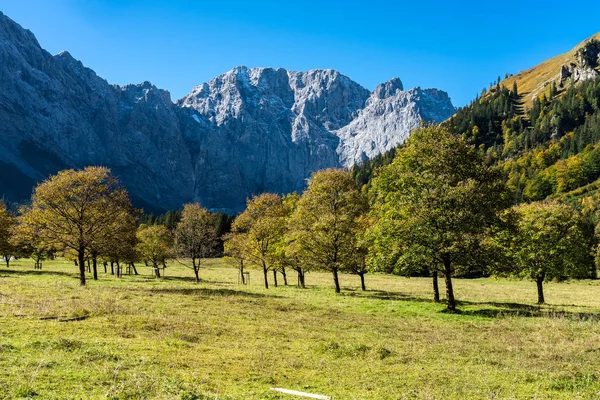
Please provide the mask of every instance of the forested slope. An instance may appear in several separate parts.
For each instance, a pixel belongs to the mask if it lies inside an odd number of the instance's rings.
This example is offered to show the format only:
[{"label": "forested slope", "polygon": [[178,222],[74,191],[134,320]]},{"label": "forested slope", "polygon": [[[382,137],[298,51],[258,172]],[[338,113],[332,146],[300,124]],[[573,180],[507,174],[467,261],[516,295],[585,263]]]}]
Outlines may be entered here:
[{"label": "forested slope", "polygon": [[[529,102],[520,91],[515,79],[511,79],[512,87],[508,87],[506,81],[499,82],[442,124],[452,132],[463,136],[478,146],[485,155],[486,163],[499,166],[516,203],[541,200],[549,197],[565,199],[594,210],[597,196],[593,196],[600,186],[600,122],[600,76],[593,73],[599,65],[586,61],[589,74],[585,79],[565,76],[547,84],[547,91]],[[389,163],[394,155],[393,151],[355,167],[353,173],[358,183],[369,186],[369,179],[374,175],[376,168]],[[598,56],[597,52],[588,49],[600,48],[600,43],[592,39],[582,49],[592,53],[595,60]]]}]

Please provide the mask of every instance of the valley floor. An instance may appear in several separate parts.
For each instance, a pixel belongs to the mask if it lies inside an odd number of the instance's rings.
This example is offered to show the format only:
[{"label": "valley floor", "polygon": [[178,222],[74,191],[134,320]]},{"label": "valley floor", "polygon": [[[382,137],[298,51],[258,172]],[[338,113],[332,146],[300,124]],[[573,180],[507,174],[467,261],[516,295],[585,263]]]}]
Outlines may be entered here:
[{"label": "valley floor", "polygon": [[[154,279],[147,267],[139,266],[140,276],[125,275],[120,281],[102,271],[98,282],[90,280],[87,287],[79,288],[76,267],[66,262],[46,262],[42,271],[33,270],[30,260],[18,260],[8,269],[0,266],[0,398],[36,397],[46,399],[89,398],[138,399],[280,399],[291,397],[269,391],[273,386],[329,395],[336,399],[363,399],[598,398],[600,390],[600,282],[586,281],[546,284],[547,307],[537,308],[534,282],[485,279],[455,281],[455,289],[461,313],[445,314],[443,305],[431,302],[430,279],[367,275],[367,292],[360,291],[357,276],[342,275],[342,295],[334,294],[330,274],[308,273],[306,291],[293,286],[263,289],[260,271],[251,270],[251,285],[237,285],[237,271],[218,260],[210,260],[201,272],[202,284],[193,283],[193,272],[173,263],[163,279]],[[47,317],[83,317],[80,321],[64,322]]]}]

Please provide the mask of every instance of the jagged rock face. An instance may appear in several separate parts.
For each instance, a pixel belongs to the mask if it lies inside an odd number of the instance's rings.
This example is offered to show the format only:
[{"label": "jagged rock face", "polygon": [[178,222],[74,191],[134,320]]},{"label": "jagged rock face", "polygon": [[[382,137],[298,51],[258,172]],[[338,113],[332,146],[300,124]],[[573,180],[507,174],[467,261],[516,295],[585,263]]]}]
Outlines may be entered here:
[{"label": "jagged rock face", "polygon": [[[269,191],[282,193],[302,190],[306,179],[314,171],[325,168],[339,166],[335,150],[339,139],[324,127],[336,124],[339,118],[347,118],[341,108],[336,108],[337,114],[325,115],[314,115],[305,111],[326,97],[334,95],[324,87],[319,91],[306,89],[310,85],[318,85],[317,81],[302,83],[302,77],[297,77],[300,81],[298,86],[311,94],[304,98],[299,96],[291,78],[293,74],[281,69],[251,69],[240,67],[195,88],[191,94],[176,103],[183,109],[183,129],[195,159],[194,163],[196,180],[195,197],[210,206],[239,209],[249,195]],[[350,101],[335,99],[347,105]]]},{"label": "jagged rock face", "polygon": [[578,50],[577,55],[577,61],[579,65],[583,68],[589,68],[593,69],[598,67],[600,59],[600,42],[594,39],[593,39],[588,42],[582,48]]},{"label": "jagged rock face", "polygon": [[342,165],[349,167],[387,151],[404,142],[412,130],[418,127],[422,120],[438,123],[445,120],[454,114],[455,110],[447,94],[436,89],[429,89],[423,90],[419,88],[403,91],[402,84],[398,78],[379,86],[367,101],[366,106],[352,122],[336,132],[341,139],[338,151]]},{"label": "jagged rock face", "polygon": [[571,62],[567,65],[563,65],[561,68],[559,82],[559,87],[563,87],[566,80],[571,78],[574,83],[581,82],[592,79],[594,79],[598,76],[598,72],[596,69],[600,64],[600,42],[594,39],[592,39],[579,49],[576,54],[576,63]]},{"label": "jagged rock face", "polygon": [[121,87],[109,84],[65,52],[53,57],[41,48],[33,35],[0,13],[0,125],[0,192],[14,198],[27,198],[34,183],[63,168],[78,168],[87,165],[105,165],[114,171],[132,194],[137,204],[149,208],[165,209],[178,207],[185,202],[198,201],[206,207],[241,210],[248,196],[267,191],[282,193],[302,190],[310,173],[323,168],[349,166],[390,149],[403,141],[422,119],[438,122],[451,116],[455,110],[446,93],[435,90],[404,90],[398,78],[381,85],[372,93],[335,70],[314,70],[306,72],[294,72],[281,69],[240,67],[194,88],[190,94],[174,104],[168,92],[156,88],[148,82]]},{"label": "jagged rock face", "polygon": [[191,159],[184,139],[180,134],[176,108],[170,100],[169,94],[147,83],[122,87],[110,85],[65,52],[53,57],[41,48],[33,35],[0,13],[0,125],[0,153],[1,165],[0,191],[21,199],[31,193],[31,186],[15,188],[10,176],[17,170],[30,185],[63,168],[103,164],[113,169],[134,196],[137,204],[165,208],[177,206],[184,200],[192,200],[193,177]]}]

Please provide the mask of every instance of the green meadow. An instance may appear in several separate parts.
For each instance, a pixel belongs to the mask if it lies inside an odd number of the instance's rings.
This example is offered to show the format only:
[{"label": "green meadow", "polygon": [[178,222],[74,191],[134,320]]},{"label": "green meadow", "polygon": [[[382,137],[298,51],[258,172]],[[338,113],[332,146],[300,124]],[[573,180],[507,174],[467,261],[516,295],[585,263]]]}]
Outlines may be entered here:
[{"label": "green meadow", "polygon": [[33,269],[31,260],[19,260],[0,270],[0,398],[79,399],[294,399],[270,390],[273,386],[327,395],[335,399],[562,399],[600,398],[600,281],[572,281],[546,284],[546,305],[538,307],[534,282],[499,279],[455,280],[459,313],[445,313],[445,305],[432,302],[430,279],[367,274],[367,291],[361,292],[357,275],[341,275],[342,294],[335,295],[330,274],[310,272],[306,277],[307,289],[295,288],[295,275],[288,273],[290,285],[263,289],[261,271],[251,270],[250,285],[237,284],[237,270],[217,259],[208,261],[200,273],[202,283],[193,283],[193,272],[172,261],[163,280],[152,277],[150,268],[138,266],[139,275],[125,275],[119,280],[100,269],[99,280],[80,288],[76,267],[71,262],[46,261],[41,271]]}]

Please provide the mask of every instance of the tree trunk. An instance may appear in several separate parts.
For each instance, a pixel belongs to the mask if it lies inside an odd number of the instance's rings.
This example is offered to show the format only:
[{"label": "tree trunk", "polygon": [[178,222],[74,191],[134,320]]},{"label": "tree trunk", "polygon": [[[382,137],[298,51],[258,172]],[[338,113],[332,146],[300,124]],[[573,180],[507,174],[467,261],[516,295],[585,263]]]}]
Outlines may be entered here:
[{"label": "tree trunk", "polygon": [[84,259],[85,255],[85,248],[81,245],[78,251],[78,261],[80,273],[80,286],[85,286],[86,284],[85,267],[85,263]]},{"label": "tree trunk", "polygon": [[334,282],[335,287],[335,291],[336,293],[340,293],[341,292],[339,282],[338,272],[337,268],[333,268],[332,270]]},{"label": "tree trunk", "polygon": [[435,269],[432,271],[433,279],[433,286],[434,298],[434,302],[439,303],[440,301],[440,297],[438,281],[438,273],[437,269]]},{"label": "tree trunk", "polygon": [[122,276],[122,271],[120,265],[120,263],[117,259],[116,264],[116,274],[117,278],[121,278]]},{"label": "tree trunk", "polygon": [[445,279],[446,289],[447,309],[450,311],[456,311],[456,302],[454,296],[452,282],[452,278],[451,261],[449,257],[444,257],[444,267]]},{"label": "tree trunk", "polygon": [[366,291],[365,281],[364,274],[365,276],[364,272],[361,272],[357,274],[360,276],[361,284],[361,289],[364,291]]},{"label": "tree trunk", "polygon": [[104,271],[105,275],[107,272],[107,262],[105,261],[103,263]]},{"label": "tree trunk", "polygon": [[273,271],[274,283],[274,287],[278,287],[277,276],[277,271],[275,268]]},{"label": "tree trunk", "polygon": [[268,283],[268,279],[267,275],[268,271],[265,263],[263,260],[262,265],[263,269],[264,279],[265,288],[267,289],[269,288]]},{"label": "tree trunk", "polygon": [[196,262],[195,258],[192,258],[193,268],[195,276],[195,279],[196,283],[200,283],[199,272],[199,268],[196,264]]},{"label": "tree trunk", "polygon": [[87,262],[87,272],[91,272],[91,269],[90,260],[88,257]]},{"label": "tree trunk", "polygon": [[111,275],[114,275],[114,261],[111,261],[110,266],[111,264]]},{"label": "tree trunk", "polygon": [[287,286],[288,286],[287,276],[286,271],[284,267],[282,267],[281,272],[283,276],[284,281],[284,285]]},{"label": "tree trunk", "polygon": [[298,270],[297,268],[298,280],[298,285],[299,287],[304,289],[305,287],[304,271],[300,268]]},{"label": "tree trunk", "polygon": [[243,260],[240,260],[240,264],[239,271],[241,278],[241,282],[244,286],[246,284],[245,280],[244,271],[244,267]]},{"label": "tree trunk", "polygon": [[131,266],[133,270],[135,275],[138,275],[138,272],[135,266],[135,263],[131,262],[133,263],[130,263]]},{"label": "tree trunk", "polygon": [[97,280],[98,279],[97,268],[97,257],[94,253],[92,256],[93,272],[93,280]]},{"label": "tree trunk", "polygon": [[4,256],[5,260],[5,261],[7,268],[10,268],[10,255],[6,255]]},{"label": "tree trunk", "polygon": [[158,263],[153,263],[155,274],[156,277],[159,278],[161,277],[160,272],[158,267]]},{"label": "tree trunk", "polygon": [[536,280],[538,296],[538,304],[544,304],[545,302],[543,290],[543,283],[545,276],[543,275],[538,275],[537,279]]}]

